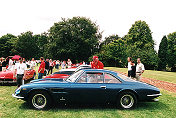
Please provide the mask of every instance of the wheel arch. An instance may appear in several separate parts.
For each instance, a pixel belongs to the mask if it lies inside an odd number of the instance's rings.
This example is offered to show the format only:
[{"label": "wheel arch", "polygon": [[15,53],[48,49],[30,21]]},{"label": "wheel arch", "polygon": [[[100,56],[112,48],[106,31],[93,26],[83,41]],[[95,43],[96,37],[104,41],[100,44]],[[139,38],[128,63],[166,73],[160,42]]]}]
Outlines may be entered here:
[{"label": "wheel arch", "polygon": [[135,90],[129,89],[124,89],[120,91],[119,91],[117,95],[117,99],[121,93],[126,92],[130,92],[134,94],[136,97],[138,101],[139,97],[139,96]]},{"label": "wheel arch", "polygon": [[45,88],[36,88],[38,89],[33,89],[28,92],[27,97],[28,99],[29,97],[32,93],[39,91],[38,92],[42,91],[47,93],[51,98],[53,100],[54,100],[52,94],[51,96],[51,92]]}]

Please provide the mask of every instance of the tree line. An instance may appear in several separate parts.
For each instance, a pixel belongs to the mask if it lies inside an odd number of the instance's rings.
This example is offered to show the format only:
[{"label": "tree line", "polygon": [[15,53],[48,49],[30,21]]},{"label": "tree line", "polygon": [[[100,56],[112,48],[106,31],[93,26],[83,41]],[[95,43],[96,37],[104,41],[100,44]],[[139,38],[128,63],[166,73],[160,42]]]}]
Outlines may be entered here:
[{"label": "tree line", "polygon": [[124,37],[119,37],[117,34],[108,36],[102,42],[102,32],[100,32],[99,27],[96,23],[92,22],[89,18],[81,17],[72,17],[74,18],[63,19],[52,26],[50,28],[48,31],[40,34],[34,34],[30,31],[24,32],[17,36],[10,34],[5,35],[0,38],[0,57],[5,57],[17,54],[27,59],[35,58],[38,59],[42,56],[45,58],[49,58],[63,60],[70,58],[74,63],[82,61],[91,61],[93,55],[97,55],[102,62],[103,62],[105,66],[110,66],[125,67],[127,64],[127,57],[132,57],[136,63],[136,58],[141,58],[141,59],[147,69],[151,69],[166,70],[175,71],[176,65],[176,32],[170,34],[166,36],[164,36],[160,44],[158,53],[154,50],[155,43],[152,37],[152,33],[148,25],[145,21],[136,21],[129,30],[129,31]]}]

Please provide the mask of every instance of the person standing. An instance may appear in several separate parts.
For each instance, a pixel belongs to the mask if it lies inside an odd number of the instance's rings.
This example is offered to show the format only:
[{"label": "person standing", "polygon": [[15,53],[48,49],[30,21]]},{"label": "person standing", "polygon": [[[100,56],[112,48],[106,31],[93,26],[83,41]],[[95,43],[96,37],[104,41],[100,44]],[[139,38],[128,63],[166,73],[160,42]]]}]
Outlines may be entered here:
[{"label": "person standing", "polygon": [[69,59],[68,58],[67,64],[68,68],[71,68],[72,64],[71,60]]},{"label": "person standing", "polygon": [[51,58],[49,61],[49,70],[48,75],[51,70],[51,75],[53,70],[54,64],[52,60]]},{"label": "person standing", "polygon": [[61,65],[61,69],[66,69],[66,61],[63,61]]},{"label": "person standing", "polygon": [[130,57],[128,57],[127,61],[128,59],[128,77],[131,77],[131,69],[132,71],[131,64],[132,58]]},{"label": "person standing", "polygon": [[91,68],[94,69],[103,69],[104,67],[103,63],[100,61],[99,62],[98,56],[93,56],[93,61],[91,63]]},{"label": "person standing", "polygon": [[145,69],[143,64],[141,62],[140,58],[137,59],[136,72],[136,80],[139,81],[140,81],[142,73],[143,73]]},{"label": "person standing", "polygon": [[136,76],[136,67],[134,61],[132,59],[131,64],[131,74],[130,76],[133,80]]},{"label": "person standing", "polygon": [[32,58],[31,63],[31,68],[33,69],[36,65],[36,60],[35,62],[34,58]]},{"label": "person standing", "polygon": [[40,59],[41,63],[38,70],[38,79],[42,79],[43,75],[44,75],[45,65],[44,58],[42,56]]},{"label": "person standing", "polygon": [[56,67],[54,68],[59,69],[60,63],[60,61],[58,59],[56,62]]},{"label": "person standing", "polygon": [[5,58],[3,58],[2,65],[2,71],[5,71],[8,64],[8,56],[5,60]]},{"label": "person standing", "polygon": [[22,84],[22,80],[24,80],[26,76],[26,71],[27,73],[26,69],[27,71],[27,67],[25,63],[23,63],[23,59],[21,58],[19,58],[19,63],[16,63],[15,66],[14,70],[15,68],[13,75],[14,79],[16,75],[17,81],[17,87],[20,87]]},{"label": "person standing", "polygon": [[2,67],[3,57],[1,57],[0,60],[0,71],[2,71]]},{"label": "person standing", "polygon": [[47,75],[49,74],[49,59],[46,59],[45,64],[45,72],[46,70],[45,75]]},{"label": "person standing", "polygon": [[13,68],[13,62],[11,58],[9,58],[9,62],[8,67],[9,70]]}]

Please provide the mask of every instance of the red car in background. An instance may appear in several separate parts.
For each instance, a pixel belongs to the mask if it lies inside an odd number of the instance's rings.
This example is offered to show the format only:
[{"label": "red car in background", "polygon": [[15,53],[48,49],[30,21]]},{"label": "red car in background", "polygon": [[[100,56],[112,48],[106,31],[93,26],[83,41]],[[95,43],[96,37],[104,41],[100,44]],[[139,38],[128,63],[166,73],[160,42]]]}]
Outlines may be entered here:
[{"label": "red car in background", "polygon": [[49,78],[58,78],[59,80],[59,78],[63,79],[67,78],[75,72],[76,72],[82,69],[89,69],[92,67],[89,65],[81,65],[75,68],[75,65],[73,68],[63,69],[62,69],[59,71],[45,77],[44,78],[44,79]]},{"label": "red car in background", "polygon": [[63,78],[61,79],[67,78],[72,74],[74,73],[76,69],[61,69],[61,70],[52,74],[45,77],[44,78],[44,79],[49,78]]},{"label": "red car in background", "polygon": [[[16,81],[16,76],[14,79],[13,75],[14,71],[12,68],[11,70],[7,70],[3,71],[0,72],[0,83],[16,83],[17,79]],[[26,78],[25,82],[28,82],[34,79],[36,74],[36,71],[32,69],[28,69],[26,74]]]}]

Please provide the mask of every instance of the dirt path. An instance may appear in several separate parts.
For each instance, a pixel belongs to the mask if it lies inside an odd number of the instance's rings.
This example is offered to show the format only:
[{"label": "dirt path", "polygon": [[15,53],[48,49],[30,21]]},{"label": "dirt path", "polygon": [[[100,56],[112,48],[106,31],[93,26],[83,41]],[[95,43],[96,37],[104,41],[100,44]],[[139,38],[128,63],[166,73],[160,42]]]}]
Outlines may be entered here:
[{"label": "dirt path", "polygon": [[[157,80],[150,78],[143,77],[142,76],[141,81],[155,86],[159,88],[164,89],[171,92],[175,92],[176,94],[176,84],[172,83],[159,80]],[[122,72],[116,71],[117,72],[127,76],[127,74]]]}]

